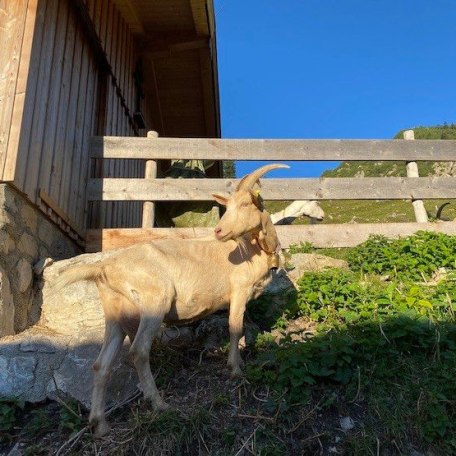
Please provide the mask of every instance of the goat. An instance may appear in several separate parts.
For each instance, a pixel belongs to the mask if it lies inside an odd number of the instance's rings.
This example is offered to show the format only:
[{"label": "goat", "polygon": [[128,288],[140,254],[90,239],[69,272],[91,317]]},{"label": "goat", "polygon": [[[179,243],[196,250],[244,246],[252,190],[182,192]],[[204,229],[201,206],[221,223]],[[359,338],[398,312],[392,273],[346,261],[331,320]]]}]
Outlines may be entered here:
[{"label": "goat", "polygon": [[104,412],[106,385],[112,364],[117,357],[127,334],[131,342],[130,353],[137,371],[144,396],[157,411],[168,408],[157,389],[150,367],[149,356],[152,342],[162,323],[174,324],[194,321],[223,308],[229,307],[229,321],[230,343],[228,362],[233,376],[241,375],[242,360],[239,351],[239,341],[242,335],[244,312],[248,301],[259,296],[271,280],[270,270],[274,268],[280,246],[271,218],[264,208],[261,196],[253,188],[261,176],[272,169],[289,167],[280,163],[264,166],[249,174],[240,181],[233,195],[213,194],[215,200],[226,207],[226,211],[214,230],[215,238],[195,239],[159,239],[143,244],[138,244],[122,249],[112,256],[97,263],[69,268],[60,274],[54,286],[62,288],[74,282],[83,280],[94,281],[98,289],[105,316],[105,337],[100,353],[94,364],[94,383],[89,421],[93,425],[96,436],[102,436],[109,431]]},{"label": "goat", "polygon": [[311,223],[315,223],[316,220],[320,221],[324,219],[325,215],[323,210],[317,201],[308,201],[304,200],[302,201],[296,200],[298,201],[294,201],[283,210],[273,214],[271,214],[271,219],[274,225],[283,225],[292,223],[294,219],[303,215],[307,216],[311,219]]}]

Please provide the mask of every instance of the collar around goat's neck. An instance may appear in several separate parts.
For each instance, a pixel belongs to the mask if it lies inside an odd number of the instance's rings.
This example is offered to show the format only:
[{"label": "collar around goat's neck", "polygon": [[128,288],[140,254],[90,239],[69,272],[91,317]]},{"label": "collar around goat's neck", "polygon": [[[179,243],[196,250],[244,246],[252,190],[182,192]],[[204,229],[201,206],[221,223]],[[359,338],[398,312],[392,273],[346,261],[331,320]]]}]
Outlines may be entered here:
[{"label": "collar around goat's neck", "polygon": [[268,260],[268,264],[269,270],[274,271],[276,271],[279,267],[280,262],[278,252],[278,245],[277,248],[273,251],[268,251],[263,244],[260,239],[259,232],[257,232],[252,234],[252,243],[254,243],[258,246],[260,250],[266,253]]}]

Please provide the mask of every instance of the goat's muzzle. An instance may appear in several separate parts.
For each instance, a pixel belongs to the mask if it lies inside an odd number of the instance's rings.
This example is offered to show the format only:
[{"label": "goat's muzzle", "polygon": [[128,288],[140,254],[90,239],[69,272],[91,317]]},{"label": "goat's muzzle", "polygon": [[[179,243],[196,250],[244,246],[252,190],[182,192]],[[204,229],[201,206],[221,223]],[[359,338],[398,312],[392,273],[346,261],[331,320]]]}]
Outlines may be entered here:
[{"label": "goat's muzzle", "polygon": [[222,228],[218,227],[217,226],[214,230],[214,233],[217,240],[224,242],[231,239],[231,236],[232,232],[223,232]]}]

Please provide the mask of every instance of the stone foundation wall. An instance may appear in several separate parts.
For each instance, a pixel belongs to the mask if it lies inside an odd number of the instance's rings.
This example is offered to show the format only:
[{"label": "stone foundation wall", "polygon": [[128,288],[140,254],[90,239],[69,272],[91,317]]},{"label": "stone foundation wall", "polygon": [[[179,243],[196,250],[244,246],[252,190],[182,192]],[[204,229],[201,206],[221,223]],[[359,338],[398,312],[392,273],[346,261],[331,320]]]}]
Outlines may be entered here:
[{"label": "stone foundation wall", "polygon": [[80,248],[38,210],[33,206],[18,192],[8,184],[0,184],[0,337],[17,333],[22,331],[38,320],[40,311],[39,300],[34,299],[34,276],[33,267],[41,259],[48,257],[59,259],[69,258],[82,252]]}]

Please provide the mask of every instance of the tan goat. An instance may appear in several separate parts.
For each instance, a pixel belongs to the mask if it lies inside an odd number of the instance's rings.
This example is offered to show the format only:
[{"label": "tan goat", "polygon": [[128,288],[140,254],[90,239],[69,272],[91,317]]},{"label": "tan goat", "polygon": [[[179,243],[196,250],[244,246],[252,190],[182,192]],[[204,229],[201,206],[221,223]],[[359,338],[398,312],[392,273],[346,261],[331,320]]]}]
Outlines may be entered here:
[{"label": "tan goat", "polygon": [[61,273],[55,286],[59,288],[80,280],[94,281],[99,291],[106,320],[104,344],[94,366],[94,382],[90,420],[98,437],[109,431],[105,416],[105,392],[111,366],[118,355],[127,334],[131,342],[130,353],[134,362],[145,398],[150,400],[154,408],[158,410],[167,408],[157,389],[150,367],[149,355],[153,339],[163,322],[173,324],[187,322],[201,318],[220,309],[229,307],[230,348],[227,363],[232,369],[232,375],[240,375],[242,362],[238,345],[242,334],[244,312],[248,301],[260,295],[271,279],[270,273],[279,245],[275,229],[268,214],[264,209],[261,198],[253,189],[260,177],[271,169],[288,167],[284,164],[265,165],[242,179],[232,196],[213,195],[217,202],[226,206],[226,211],[214,231],[216,239],[162,239],[122,249],[112,256],[95,264],[73,267]]}]

